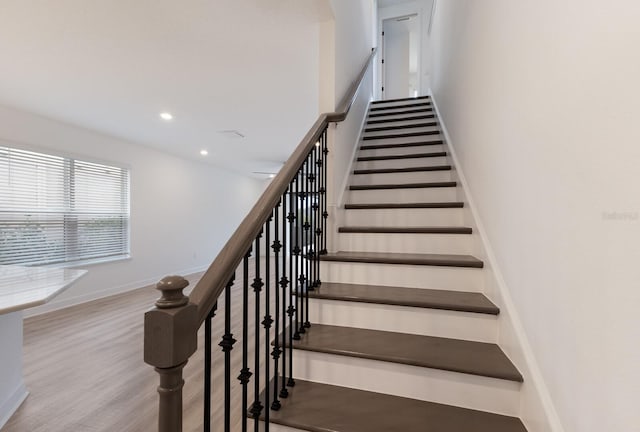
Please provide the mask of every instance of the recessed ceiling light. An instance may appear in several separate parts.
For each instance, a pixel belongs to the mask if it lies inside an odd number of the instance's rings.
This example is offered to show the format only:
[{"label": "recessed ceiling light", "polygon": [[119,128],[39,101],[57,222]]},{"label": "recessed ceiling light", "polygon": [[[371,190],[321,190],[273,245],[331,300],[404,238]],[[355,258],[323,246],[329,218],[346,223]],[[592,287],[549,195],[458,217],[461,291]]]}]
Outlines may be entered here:
[{"label": "recessed ceiling light", "polygon": [[164,120],[169,121],[173,119],[173,115],[171,113],[167,112],[163,112],[158,115]]},{"label": "recessed ceiling light", "polygon": [[200,151],[200,153],[202,156],[206,156],[208,155],[208,151],[204,149]]},{"label": "recessed ceiling light", "polygon": [[320,147],[320,141],[317,141],[315,144],[316,147]]},{"label": "recessed ceiling light", "polygon": [[275,176],[275,174],[269,174],[269,178],[274,178]]}]

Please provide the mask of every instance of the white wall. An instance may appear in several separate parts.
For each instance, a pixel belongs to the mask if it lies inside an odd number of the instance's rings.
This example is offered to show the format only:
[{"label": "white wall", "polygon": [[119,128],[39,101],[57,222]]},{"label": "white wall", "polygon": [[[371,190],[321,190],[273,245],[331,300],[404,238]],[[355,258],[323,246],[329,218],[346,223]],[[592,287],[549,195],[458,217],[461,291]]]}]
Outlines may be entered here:
[{"label": "white wall", "polygon": [[[321,78],[320,89],[321,111],[333,112],[341,102],[352,83],[358,76],[371,53],[372,43],[376,40],[375,31],[377,8],[377,0],[355,0],[346,2],[342,0],[330,0],[332,18],[320,26]],[[327,247],[338,245],[331,237],[340,219],[339,208],[361,134],[368,105],[373,95],[373,79],[374,71],[372,67],[366,76],[355,101],[346,120],[338,124],[330,125],[328,130],[329,156],[328,176],[329,180],[327,200],[330,216],[328,223],[329,235]]]},{"label": "white wall", "polygon": [[28,395],[22,374],[22,346],[23,340],[22,311],[18,311],[6,314],[0,314],[0,366],[0,409],[0,430]]},{"label": "white wall", "polygon": [[[637,127],[640,59],[636,54],[639,38],[640,3],[629,1],[602,2],[570,0],[563,2],[545,0],[534,2],[448,0],[438,2],[433,37],[434,51],[433,92],[459,162],[494,261],[489,263],[501,284],[516,328],[521,324],[524,351],[530,348],[524,383],[535,381],[544,402],[548,391],[551,404],[546,407],[552,429],[570,432],[640,431],[638,404],[640,391],[640,321],[637,307],[640,303],[640,196],[639,192],[640,131]],[[542,422],[526,417],[530,431],[545,430]],[[501,333],[501,342],[513,336]],[[501,296],[498,289],[489,296]]]},{"label": "white wall", "polygon": [[370,54],[372,49],[373,19],[375,12],[373,0],[353,0],[349,1],[339,0],[330,0],[333,12],[334,50],[334,64],[335,72],[334,85],[335,103],[339,104],[352,82],[360,72],[364,62]]},{"label": "white wall", "polygon": [[342,205],[342,199],[351,171],[352,165],[355,160],[355,155],[360,143],[360,137],[363,131],[365,117],[372,97],[373,71],[373,66],[365,76],[355,102],[352,106],[348,116],[343,122],[330,126],[329,131],[330,142],[329,167],[331,171],[329,176],[331,195],[328,201],[330,205]]},{"label": "white wall", "polygon": [[90,270],[88,274],[47,306],[30,310],[31,313],[70,304],[153,283],[165,275],[175,273],[184,274],[202,270],[208,266],[258,197],[264,186],[256,180],[201,163],[190,161],[84,129],[5,107],[0,107],[0,143],[47,152],[52,152],[130,166],[131,173],[131,260],[80,267]]}]

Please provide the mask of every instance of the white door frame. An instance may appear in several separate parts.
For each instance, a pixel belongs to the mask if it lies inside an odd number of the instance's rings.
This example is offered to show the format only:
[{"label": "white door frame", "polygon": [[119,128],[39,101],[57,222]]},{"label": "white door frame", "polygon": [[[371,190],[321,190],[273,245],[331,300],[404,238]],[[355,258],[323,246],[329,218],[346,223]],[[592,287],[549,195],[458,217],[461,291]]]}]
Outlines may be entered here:
[{"label": "white door frame", "polygon": [[422,89],[422,45],[425,30],[423,27],[423,12],[420,8],[416,9],[409,4],[401,4],[393,7],[381,8],[378,11],[378,42],[377,46],[381,48],[381,52],[378,58],[377,63],[378,77],[374,94],[374,99],[381,100],[383,96],[382,92],[382,88],[384,81],[382,60],[384,57],[384,51],[382,34],[384,21],[390,19],[395,19],[409,16],[416,15],[418,20],[419,43],[418,50],[418,86],[421,93]]},{"label": "white door frame", "polygon": [[415,17],[418,21],[418,44],[417,61],[418,65],[417,74],[417,85],[418,89],[422,89],[421,82],[421,49],[422,27],[419,14],[417,13],[411,13],[411,14],[394,17],[386,18],[382,20],[381,31],[381,60],[380,58],[381,66],[381,83],[380,87],[381,93],[381,99],[385,98],[384,86],[386,81],[386,67],[384,62],[386,48],[384,34],[384,24],[386,21],[397,20],[404,18],[411,18]]}]

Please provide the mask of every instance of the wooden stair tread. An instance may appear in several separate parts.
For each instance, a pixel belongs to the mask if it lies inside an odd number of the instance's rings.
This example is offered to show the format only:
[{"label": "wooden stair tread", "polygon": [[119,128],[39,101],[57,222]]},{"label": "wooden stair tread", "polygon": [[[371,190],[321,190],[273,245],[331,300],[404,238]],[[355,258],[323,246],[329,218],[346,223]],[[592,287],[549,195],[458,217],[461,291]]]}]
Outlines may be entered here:
[{"label": "wooden stair tread", "polygon": [[377,144],[369,145],[362,145],[359,150],[369,150],[384,149],[393,148],[414,147],[423,146],[440,145],[444,144],[444,140],[434,140],[430,141],[422,141],[402,143]]},{"label": "wooden stair tread", "polygon": [[481,293],[430,289],[351,284],[324,282],[309,293],[309,297],[321,299],[368,303],[389,305],[435,309],[495,315],[499,315],[499,308]]},{"label": "wooden stair tread", "polygon": [[399,119],[381,119],[367,120],[367,124],[377,124],[394,122],[409,121],[425,119],[432,119],[436,117],[432,112],[431,114],[416,115]]},{"label": "wooden stair tread", "polygon": [[366,161],[372,161],[395,160],[407,159],[426,158],[441,157],[445,157],[447,153],[445,152],[431,152],[429,153],[419,153],[405,154],[395,155],[373,156],[362,156],[357,158],[357,162]]},{"label": "wooden stair tread", "polygon": [[380,135],[366,135],[361,139],[365,141],[370,140],[379,140],[388,139],[405,138],[437,135],[441,134],[441,130],[432,130],[430,131],[408,132],[392,134]]},{"label": "wooden stair tread", "polygon": [[393,431],[416,432],[527,432],[520,420],[516,418],[446,405],[343,387],[300,380],[296,380],[295,386],[290,390],[288,398],[280,400],[282,409],[270,412],[271,422],[286,426],[314,432],[389,432]]},{"label": "wooden stair tread", "polygon": [[468,227],[460,227],[440,226],[418,227],[400,227],[360,226],[343,226],[338,229],[338,232],[343,233],[372,233],[395,234],[472,234],[472,228]]},{"label": "wooden stair tread", "polygon": [[448,171],[453,168],[449,165],[434,165],[432,166],[406,167],[402,168],[388,168],[366,169],[358,169],[353,171],[353,174],[357,175],[366,174],[381,174],[402,173],[417,172],[440,171]]},{"label": "wooden stair tread", "polygon": [[390,110],[402,108],[426,107],[431,107],[431,101],[425,101],[417,103],[412,103],[400,105],[381,106],[377,106],[370,108],[369,112],[378,112],[386,110]]},{"label": "wooden stair tread", "polygon": [[319,324],[314,324],[301,335],[301,340],[293,342],[293,347],[296,349],[410,365],[519,382],[523,381],[522,376],[510,360],[496,344],[438,337]]},{"label": "wooden stair tread", "polygon": [[420,123],[409,124],[390,126],[384,126],[365,128],[364,132],[378,132],[395,130],[402,129],[408,129],[426,127],[431,127],[436,126],[439,124],[433,120],[432,122]]},{"label": "wooden stair tread", "polygon": [[411,97],[405,98],[391,99],[372,101],[371,104],[373,105],[377,105],[387,103],[389,103],[407,101],[417,101],[421,100],[430,99],[430,96],[419,96],[417,97]]},{"label": "wooden stair tread", "polygon": [[405,253],[368,252],[352,251],[340,251],[326,254],[319,257],[324,261],[366,263],[389,264],[412,265],[443,266],[460,267],[481,268],[484,266],[482,261],[470,255],[446,254],[427,254]]},{"label": "wooden stair tread", "polygon": [[349,204],[345,204],[345,209],[350,210],[361,210],[384,209],[427,209],[450,208],[464,208],[464,202],[424,202],[422,203],[385,203]]},{"label": "wooden stair tread", "polygon": [[457,183],[454,181],[449,181],[447,182],[430,182],[416,183],[394,184],[385,184],[363,185],[352,185],[348,188],[353,191],[372,190],[399,189],[410,189],[433,188],[441,188],[456,187]]}]

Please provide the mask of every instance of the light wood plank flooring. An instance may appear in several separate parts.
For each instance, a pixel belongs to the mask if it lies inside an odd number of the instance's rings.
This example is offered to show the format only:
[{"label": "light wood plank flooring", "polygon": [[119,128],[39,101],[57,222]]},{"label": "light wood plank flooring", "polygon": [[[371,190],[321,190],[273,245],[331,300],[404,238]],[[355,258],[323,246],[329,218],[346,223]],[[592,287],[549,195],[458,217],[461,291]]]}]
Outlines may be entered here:
[{"label": "light wood plank flooring", "polygon": [[[138,290],[26,319],[24,329],[24,368],[26,383],[31,394],[1,432],[89,432],[98,431],[121,432],[156,431],[158,378],[152,367],[143,362],[143,316],[158,297],[159,292],[150,286]],[[202,431],[203,333],[200,329],[198,350],[185,369],[184,406],[185,410],[184,431]],[[232,294],[232,330],[237,341],[232,354],[232,382],[233,430],[239,430],[241,417],[240,400],[241,388],[236,378],[241,368],[242,298],[242,276],[240,270]],[[213,320],[213,415],[214,430],[220,430],[223,402],[223,355],[217,344],[221,338],[224,322],[224,295],[219,301],[219,312]],[[261,355],[262,384],[264,382],[264,344]],[[254,371],[252,348],[249,353],[249,367]],[[253,320],[250,320],[249,341],[253,341]],[[200,275],[193,275],[189,277],[192,287]],[[249,399],[253,399],[253,380],[249,386]],[[250,316],[253,315],[253,301],[250,302]],[[261,341],[265,340],[264,329],[261,328]],[[255,296],[249,287],[251,300]],[[251,270],[249,280],[254,278]],[[276,333],[272,330],[270,338]]]}]

